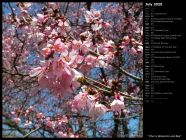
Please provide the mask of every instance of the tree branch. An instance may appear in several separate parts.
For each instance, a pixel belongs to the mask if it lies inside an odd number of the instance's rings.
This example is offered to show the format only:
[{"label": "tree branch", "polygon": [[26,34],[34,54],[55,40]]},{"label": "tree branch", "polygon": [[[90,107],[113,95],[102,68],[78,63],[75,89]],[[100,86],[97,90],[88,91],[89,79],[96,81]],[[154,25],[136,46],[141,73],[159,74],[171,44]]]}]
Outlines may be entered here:
[{"label": "tree branch", "polygon": [[120,67],[116,66],[113,62],[111,65],[119,70],[121,71],[119,72],[121,72],[127,76],[129,76],[129,77],[139,81],[143,81],[143,79],[141,79],[141,78],[134,75],[133,75]]}]

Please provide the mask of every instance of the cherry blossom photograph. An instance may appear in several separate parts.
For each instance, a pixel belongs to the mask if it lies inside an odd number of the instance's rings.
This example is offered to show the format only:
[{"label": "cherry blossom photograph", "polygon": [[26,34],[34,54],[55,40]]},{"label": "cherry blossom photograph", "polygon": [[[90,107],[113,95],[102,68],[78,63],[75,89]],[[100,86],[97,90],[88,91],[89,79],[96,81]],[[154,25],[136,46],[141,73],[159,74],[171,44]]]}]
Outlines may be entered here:
[{"label": "cherry blossom photograph", "polygon": [[2,5],[2,137],[6,138],[143,138],[143,2],[3,2]]}]

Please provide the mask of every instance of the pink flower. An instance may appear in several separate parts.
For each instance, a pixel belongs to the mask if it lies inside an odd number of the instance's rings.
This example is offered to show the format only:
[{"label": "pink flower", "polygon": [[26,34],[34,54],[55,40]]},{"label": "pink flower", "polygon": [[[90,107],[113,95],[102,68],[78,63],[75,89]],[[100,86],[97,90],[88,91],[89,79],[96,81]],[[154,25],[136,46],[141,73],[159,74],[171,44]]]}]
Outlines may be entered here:
[{"label": "pink flower", "polygon": [[46,35],[50,35],[51,31],[52,33],[52,28],[49,26],[47,26],[44,31],[44,32]]},{"label": "pink flower", "polygon": [[125,46],[127,46],[130,42],[129,36],[124,36],[123,39],[122,45]]},{"label": "pink flower", "polygon": [[84,63],[85,64],[81,65],[80,70],[83,72],[88,73],[92,67],[93,68],[96,64],[97,60],[97,57],[90,55],[89,55],[85,58]]},{"label": "pink flower", "polygon": [[37,113],[36,117],[38,118],[36,119],[43,119],[44,117],[44,113]]},{"label": "pink flower", "polygon": [[106,49],[103,50],[105,51],[101,53],[107,54],[109,52],[114,52],[114,50],[115,50],[113,46],[114,46],[114,42],[111,40],[110,40],[106,42],[105,41],[102,47]]},{"label": "pink flower", "polygon": [[27,17],[28,13],[28,11],[23,9],[22,8],[20,15],[18,16]]},{"label": "pink flower", "polygon": [[37,14],[38,18],[38,21],[42,23],[45,19],[45,16],[42,14]]},{"label": "pink flower", "polygon": [[31,78],[32,77],[37,76],[41,74],[43,72],[44,68],[40,67],[39,67],[32,69],[29,74]]},{"label": "pink flower", "polygon": [[60,57],[65,64],[69,66],[69,65],[73,65],[74,61],[75,62],[77,55],[78,55],[76,50],[71,50],[70,52],[66,51],[65,51],[62,53],[61,53]]},{"label": "pink flower", "polygon": [[41,88],[47,88],[48,82],[48,81],[47,77],[42,75],[42,77],[41,75],[38,79],[38,82]]},{"label": "pink flower", "polygon": [[92,24],[91,26],[93,31],[97,31],[101,29],[102,28],[102,24]]},{"label": "pink flower", "polygon": [[85,63],[89,65],[92,65],[93,67],[94,63],[96,63],[96,61],[97,57],[90,55],[88,55],[85,59]]},{"label": "pink flower", "polygon": [[124,107],[124,102],[117,99],[116,99],[111,103],[110,107],[111,105],[111,109],[112,111],[121,113],[121,110],[124,109],[125,105]]},{"label": "pink flower", "polygon": [[141,53],[143,53],[143,46],[138,46],[138,47],[137,51]]},{"label": "pink flower", "polygon": [[117,99],[123,102],[124,102],[124,98],[119,92],[116,96],[115,94],[115,99]]},{"label": "pink flower", "polygon": [[101,14],[100,11],[91,10],[92,16],[95,18],[93,19],[97,19],[101,18]]},{"label": "pink flower", "polygon": [[55,29],[54,28],[49,36],[50,37],[56,38],[58,35],[58,31]]},{"label": "pink flower", "polygon": [[66,50],[65,45],[61,40],[60,38],[59,38],[55,41],[54,46],[55,51],[60,52],[64,52]]},{"label": "pink flower", "polygon": [[[72,47],[75,51],[80,52],[84,54],[88,52],[88,47],[89,49],[92,44],[90,41],[82,41],[84,42],[80,41],[74,40],[73,40],[72,44],[73,43]],[[87,35],[86,37],[88,37]]]},{"label": "pink flower", "polygon": [[71,84],[73,90],[74,90],[79,87],[80,87],[80,83],[78,81],[79,78],[84,76],[83,75],[83,74],[79,72],[73,68],[71,69],[72,71],[71,70],[73,77]]},{"label": "pink flower", "polygon": [[108,108],[104,105],[97,102],[96,103],[92,105],[89,111],[89,116],[94,120],[100,119],[99,118],[99,117],[105,114],[108,110]]},{"label": "pink flower", "polygon": [[65,66],[63,61],[61,60],[57,60],[57,59],[53,61],[52,65],[53,75],[52,73],[53,77],[55,74],[56,78],[58,78],[62,76],[62,71],[63,71]]},{"label": "pink flower", "polygon": [[78,55],[76,59],[76,63],[78,64],[82,63],[82,62],[84,59],[84,57],[80,55]]},{"label": "pink flower", "polygon": [[40,85],[40,87],[45,88],[47,87],[50,90],[54,92],[54,94],[58,95],[61,94],[65,94],[69,92],[72,92],[72,89],[78,87],[79,85],[79,84],[75,82],[80,77],[82,77],[82,74],[78,72],[74,69],[70,67],[69,68],[69,63],[72,63],[70,62],[64,62],[66,61],[65,58],[54,58],[52,64],[51,62],[47,64],[49,66],[46,66],[45,74],[41,74],[41,76],[39,76],[38,81]]},{"label": "pink flower", "polygon": [[21,120],[20,118],[14,118],[13,120],[16,124],[20,124]]},{"label": "pink flower", "polygon": [[54,121],[47,120],[46,122],[46,126],[50,128],[54,129],[55,125]]},{"label": "pink flower", "polygon": [[86,74],[89,73],[90,69],[91,71],[92,66],[91,65],[83,64],[82,64],[80,68],[81,71]]},{"label": "pink flower", "polygon": [[138,53],[137,52],[135,48],[133,47],[132,47],[129,52],[130,55],[134,55]]},{"label": "pink flower", "polygon": [[91,38],[92,37],[92,33],[88,32],[90,31],[86,31],[82,33],[79,35],[87,38],[87,40]]},{"label": "pink flower", "polygon": [[126,109],[124,109],[123,112],[124,114],[129,115],[130,115],[130,111]]},{"label": "pink flower", "polygon": [[12,111],[11,114],[14,115],[17,113],[14,111]]},{"label": "pink flower", "polygon": [[68,119],[67,116],[63,115],[61,119],[62,122],[64,123],[68,123]]},{"label": "pink flower", "polygon": [[101,14],[100,11],[90,10],[92,11],[86,11],[85,16],[86,22],[89,23],[93,22],[93,21],[98,19],[101,18]]},{"label": "pink flower", "polygon": [[72,28],[70,27],[68,22],[67,21],[63,21],[59,20],[58,26],[62,28],[63,30],[68,31]]},{"label": "pink flower", "polygon": [[67,133],[62,133],[64,132],[60,131],[57,133],[62,137],[67,137]]},{"label": "pink flower", "polygon": [[35,128],[39,128],[39,125],[37,124],[35,124]]},{"label": "pink flower", "polygon": [[27,109],[25,114],[26,116],[29,112],[29,109],[28,111]]},{"label": "pink flower", "polygon": [[85,15],[85,19],[87,23],[91,23],[93,20],[93,18],[90,11],[86,11]]},{"label": "pink flower", "polygon": [[50,7],[55,10],[55,9],[59,9],[60,4],[55,2],[49,2],[48,5]]},{"label": "pink flower", "polygon": [[59,21],[58,26],[65,27],[69,26],[68,22],[64,21],[66,22],[64,22],[60,20]]},{"label": "pink flower", "polygon": [[112,26],[107,22],[103,22],[102,25],[104,28],[108,28]]},{"label": "pink flower", "polygon": [[57,124],[60,128],[62,124],[62,121],[60,119],[57,123]]},{"label": "pink flower", "polygon": [[[67,92],[71,92],[71,84],[73,77],[73,76],[70,71],[70,69],[69,69],[65,67],[64,66],[64,71],[63,69],[61,77],[59,77],[59,84],[53,85],[55,86],[51,89],[55,90],[55,89],[58,91],[60,91],[61,94],[66,94]],[[56,89],[60,89],[58,90]]]},{"label": "pink flower", "polygon": [[28,8],[33,4],[29,2],[24,2],[23,4],[22,2],[23,8],[24,10],[28,10]]},{"label": "pink flower", "polygon": [[57,121],[57,125],[60,126],[64,123],[68,123],[68,119],[64,114],[61,119]]},{"label": "pink flower", "polygon": [[76,69],[72,68],[71,71],[72,69],[73,78],[74,76],[73,81],[75,80],[76,81],[81,77],[83,77],[83,74],[77,71]]},{"label": "pink flower", "polygon": [[143,64],[143,58],[141,58],[138,60],[138,64],[139,63]]},{"label": "pink flower", "polygon": [[82,45],[82,41],[74,40],[72,41],[73,47],[73,49],[78,50],[80,49]]},{"label": "pink flower", "polygon": [[87,102],[88,96],[87,98],[88,93],[84,92],[86,93],[80,92],[79,94],[74,97],[73,104],[72,104],[76,109],[80,111],[85,109],[87,106]]},{"label": "pink flower", "polygon": [[71,138],[75,138],[75,135],[72,133],[70,133],[69,136]]},{"label": "pink flower", "polygon": [[51,54],[52,52],[52,50],[50,48],[46,47],[47,48],[43,48],[42,50],[45,57]]},{"label": "pink flower", "polygon": [[32,122],[27,120],[25,124],[24,125],[27,129],[32,123]]},{"label": "pink flower", "polygon": [[90,107],[95,104],[95,102],[96,98],[92,95],[88,95],[87,98],[88,96],[87,103],[88,108],[92,108]]},{"label": "pink flower", "polygon": [[51,120],[50,117],[46,117],[46,121],[50,121]]},{"label": "pink flower", "polygon": [[31,106],[28,108],[29,112],[32,112],[34,110],[33,106]]},{"label": "pink flower", "polygon": [[95,104],[95,100],[96,98],[92,95],[88,95],[88,93],[84,92],[80,92],[79,94],[75,96],[73,101],[72,104],[72,110],[76,112],[77,111],[82,111],[86,109],[91,108],[91,106]]}]

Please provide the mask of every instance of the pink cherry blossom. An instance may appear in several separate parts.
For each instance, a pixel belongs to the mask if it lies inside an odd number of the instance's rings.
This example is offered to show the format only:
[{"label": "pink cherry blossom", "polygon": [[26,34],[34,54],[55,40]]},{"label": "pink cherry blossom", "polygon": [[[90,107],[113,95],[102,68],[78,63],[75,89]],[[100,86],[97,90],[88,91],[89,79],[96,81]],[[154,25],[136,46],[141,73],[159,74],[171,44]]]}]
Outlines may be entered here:
[{"label": "pink cherry blossom", "polygon": [[60,131],[57,133],[63,138],[67,137],[67,133],[62,133],[64,132]]},{"label": "pink cherry blossom", "polygon": [[37,76],[43,72],[44,70],[45,69],[41,67],[37,67],[37,68],[32,69],[29,74],[31,77]]},{"label": "pink cherry blossom", "polygon": [[138,53],[137,52],[135,48],[133,47],[132,47],[129,52],[130,55],[134,55]]},{"label": "pink cherry blossom", "polygon": [[130,42],[129,36],[124,36],[123,39],[122,45],[127,46]]},{"label": "pink cherry blossom", "polygon": [[54,9],[58,9],[60,5],[59,3],[51,2],[48,3],[49,7],[50,7]]},{"label": "pink cherry blossom", "polygon": [[76,51],[74,50],[69,51],[71,52],[66,53],[66,52],[61,54],[61,56],[60,56],[63,61],[64,62],[68,65],[70,65],[74,63],[77,56],[78,55]]},{"label": "pink cherry blossom", "polygon": [[79,135],[75,135],[75,138],[79,138]]},{"label": "pink cherry blossom", "polygon": [[50,55],[48,54],[51,54],[52,50],[49,48],[44,48],[42,49],[44,56]]},{"label": "pink cherry blossom", "polygon": [[74,97],[73,104],[72,104],[76,109],[80,111],[85,109],[87,106],[87,102],[88,96],[87,98],[88,94],[86,92],[84,93],[80,92],[79,94]]},{"label": "pink cherry blossom", "polygon": [[13,120],[16,124],[20,124],[21,120],[20,118],[14,118]]},{"label": "pink cherry blossom", "polygon": [[138,46],[138,47],[137,51],[141,53],[143,53],[143,46]]},{"label": "pink cherry blossom", "polygon": [[[86,124],[101,118],[106,113],[111,110],[120,117],[121,110],[127,115],[135,113],[141,113],[141,104],[133,106],[130,102],[140,102],[141,95],[138,95],[140,89],[135,83],[130,85],[132,77],[120,73],[119,68],[121,65],[129,74],[140,77],[143,70],[143,15],[142,4],[130,3],[119,4],[107,3],[47,3],[3,3],[3,11],[8,11],[11,13],[3,14],[3,35],[2,33],[3,53],[3,103],[5,114],[17,123],[17,128],[22,127],[27,131],[39,136],[38,131],[32,131],[40,126],[44,132],[49,132],[52,136],[77,138],[78,137],[88,137],[87,133],[82,133],[81,128],[76,132],[74,125],[78,126],[83,125],[82,130]],[[127,106],[125,106],[124,96],[120,95],[120,92],[124,94],[128,95]],[[104,128],[96,127],[96,130],[100,131],[100,135],[108,135],[103,133]],[[111,126],[110,130],[106,129],[108,133],[114,130]],[[20,92],[16,92],[15,97],[10,94],[20,90]],[[90,5],[91,10],[86,12]],[[137,99],[133,101],[133,96]],[[114,63],[118,68],[114,67]],[[120,83],[124,84],[121,87]]]},{"label": "pink cherry blossom", "polygon": [[84,59],[84,63],[85,64],[81,65],[80,70],[85,73],[89,72],[91,68],[92,68],[96,65],[97,59],[95,56],[89,55]]},{"label": "pink cherry blossom", "polygon": [[84,111],[84,110],[89,108],[93,105],[95,104],[95,100],[96,98],[94,96],[90,95],[89,96],[87,92],[80,92],[79,94],[75,96],[73,101],[72,102],[71,106],[73,111]]},{"label": "pink cherry blossom", "polygon": [[88,96],[87,100],[87,104],[88,108],[92,108],[90,107],[92,106],[95,104],[96,98],[92,95],[88,95],[87,98]]},{"label": "pink cherry blossom", "polygon": [[89,116],[94,120],[100,119],[98,118],[105,114],[108,110],[108,108],[104,105],[97,102],[96,103],[92,105],[89,111]]},{"label": "pink cherry blossom", "polygon": [[65,21],[59,20],[58,26],[63,30],[68,31],[70,31],[71,27],[70,28],[69,24],[67,20]]},{"label": "pink cherry blossom", "polygon": [[86,21],[87,23],[91,23],[93,20],[93,18],[90,11],[86,11],[85,16]]},{"label": "pink cherry blossom", "polygon": [[44,113],[37,113],[36,115],[37,119],[43,119],[44,117]]},{"label": "pink cherry blossom", "polygon": [[112,26],[107,22],[103,22],[102,25],[104,28],[108,28]]},{"label": "pink cherry blossom", "polygon": [[[77,40],[73,40],[72,44],[73,42],[73,44],[72,48],[76,51],[79,52],[77,51],[84,53],[82,54],[86,54],[89,50],[90,46],[91,48],[92,43],[89,41],[88,40],[88,39],[92,38],[91,37],[93,35],[88,35],[90,36],[85,36],[87,37],[87,40],[88,41],[83,41],[83,43],[80,39],[79,41]],[[90,38],[88,38],[89,37],[90,37]]]},{"label": "pink cherry blossom", "polygon": [[57,46],[59,47],[54,49],[57,51],[64,52],[66,50],[65,45],[61,40],[59,37],[58,40],[57,38],[54,44],[56,46]]},{"label": "pink cherry blossom", "polygon": [[35,128],[39,128],[39,125],[37,124],[35,124]]},{"label": "pink cherry blossom", "polygon": [[123,101],[121,101],[117,99],[116,99],[111,103],[110,107],[111,105],[111,109],[112,111],[121,113],[121,110],[124,109],[125,106]]},{"label": "pink cherry blossom", "polygon": [[27,128],[33,123],[30,121],[26,120],[26,123],[23,125]]},{"label": "pink cherry blossom", "polygon": [[28,8],[33,4],[29,2],[24,2],[23,4],[23,8],[24,10],[28,10]]},{"label": "pink cherry blossom", "polygon": [[47,120],[46,122],[46,126],[52,129],[54,129],[55,125],[55,122],[50,120]]},{"label": "pink cherry blossom", "polygon": [[97,31],[101,29],[102,28],[102,24],[92,24],[91,26],[93,31]]},{"label": "pink cherry blossom", "polygon": [[11,114],[14,115],[17,113],[14,111],[12,111]]},{"label": "pink cherry blossom", "polygon": [[85,18],[87,23],[92,23],[93,21],[101,18],[101,14],[100,11],[92,10],[90,11],[86,11],[85,16]]},{"label": "pink cherry blossom", "polygon": [[70,133],[69,136],[71,138],[75,138],[75,135],[72,133]]},{"label": "pink cherry blossom", "polygon": [[101,18],[101,14],[100,11],[92,10],[91,9],[91,13],[94,18],[94,19],[98,19]]},{"label": "pink cherry blossom", "polygon": [[51,31],[52,33],[52,28],[49,26],[47,26],[44,31],[46,35],[50,35]]},{"label": "pink cherry blossom", "polygon": [[87,31],[83,32],[79,35],[82,36],[86,37],[87,41],[88,40],[92,38],[92,33],[88,32],[90,31]]},{"label": "pink cherry blossom", "polygon": [[113,53],[109,52],[105,55],[100,55],[97,60],[99,65],[100,66],[104,67],[107,68],[105,67],[109,68],[110,67],[109,63],[111,63],[113,59],[114,55],[113,57]]},{"label": "pink cherry blossom", "polygon": [[42,14],[37,14],[38,18],[38,21],[42,23],[45,19],[45,16]]},{"label": "pink cherry blossom", "polygon": [[63,115],[61,119],[62,122],[64,123],[68,123],[68,119],[67,116]]}]

